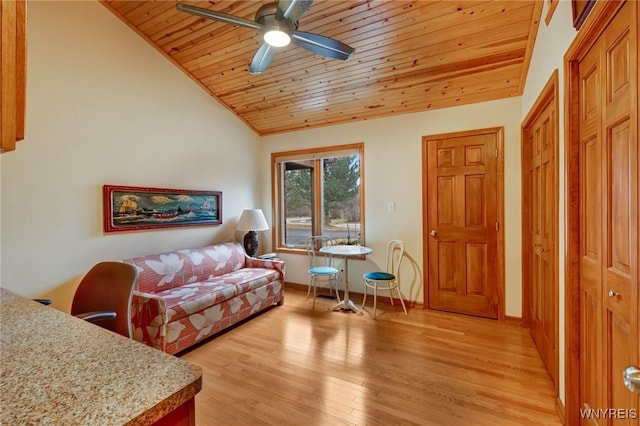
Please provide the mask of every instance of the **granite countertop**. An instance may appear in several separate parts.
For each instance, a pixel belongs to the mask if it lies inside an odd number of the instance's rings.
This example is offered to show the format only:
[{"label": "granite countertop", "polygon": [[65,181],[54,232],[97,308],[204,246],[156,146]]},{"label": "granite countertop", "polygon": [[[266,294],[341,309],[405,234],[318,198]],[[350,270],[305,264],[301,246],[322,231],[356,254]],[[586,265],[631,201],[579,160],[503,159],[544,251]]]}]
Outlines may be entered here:
[{"label": "granite countertop", "polygon": [[202,388],[202,372],[200,367],[109,331],[52,308],[19,296],[5,289],[0,289],[0,424],[7,425],[41,424],[46,425],[139,425],[152,423],[195,396]]}]

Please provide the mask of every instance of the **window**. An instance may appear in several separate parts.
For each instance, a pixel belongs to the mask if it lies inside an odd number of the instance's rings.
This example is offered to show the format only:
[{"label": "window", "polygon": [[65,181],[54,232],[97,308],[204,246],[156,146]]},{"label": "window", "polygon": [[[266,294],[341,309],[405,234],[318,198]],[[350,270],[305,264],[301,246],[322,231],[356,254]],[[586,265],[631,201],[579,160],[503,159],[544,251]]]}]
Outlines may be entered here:
[{"label": "window", "polygon": [[313,235],[322,235],[332,238],[339,244],[364,244],[363,229],[363,144],[328,147],[315,150],[292,151],[272,154],[274,201],[275,213],[274,217],[275,243],[278,250],[303,249],[307,239]]}]

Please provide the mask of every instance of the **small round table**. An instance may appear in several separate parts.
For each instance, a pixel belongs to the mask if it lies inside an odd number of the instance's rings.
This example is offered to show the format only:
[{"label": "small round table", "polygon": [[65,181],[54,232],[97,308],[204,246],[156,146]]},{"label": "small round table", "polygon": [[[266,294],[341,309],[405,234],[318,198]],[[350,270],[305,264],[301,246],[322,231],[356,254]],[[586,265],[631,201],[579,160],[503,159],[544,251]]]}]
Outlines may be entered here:
[{"label": "small round table", "polygon": [[367,255],[373,252],[373,249],[368,247],[351,245],[337,245],[333,246],[327,246],[320,248],[320,252],[334,256],[344,258],[345,278],[344,277],[345,285],[343,300],[333,307],[333,310],[346,310],[354,312],[361,315],[362,313],[351,300],[349,296],[348,259],[351,257],[358,257]]}]

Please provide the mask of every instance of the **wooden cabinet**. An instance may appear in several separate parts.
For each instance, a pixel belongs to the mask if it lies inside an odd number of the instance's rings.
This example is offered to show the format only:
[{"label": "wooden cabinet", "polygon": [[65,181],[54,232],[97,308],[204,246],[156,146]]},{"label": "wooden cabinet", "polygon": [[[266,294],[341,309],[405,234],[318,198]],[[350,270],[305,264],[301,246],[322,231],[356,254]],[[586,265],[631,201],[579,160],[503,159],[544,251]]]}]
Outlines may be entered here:
[{"label": "wooden cabinet", "polygon": [[0,33],[2,49],[0,51],[0,152],[6,152],[14,149],[17,141],[24,139],[25,117],[26,71],[26,2],[22,0],[15,1],[0,1]]}]

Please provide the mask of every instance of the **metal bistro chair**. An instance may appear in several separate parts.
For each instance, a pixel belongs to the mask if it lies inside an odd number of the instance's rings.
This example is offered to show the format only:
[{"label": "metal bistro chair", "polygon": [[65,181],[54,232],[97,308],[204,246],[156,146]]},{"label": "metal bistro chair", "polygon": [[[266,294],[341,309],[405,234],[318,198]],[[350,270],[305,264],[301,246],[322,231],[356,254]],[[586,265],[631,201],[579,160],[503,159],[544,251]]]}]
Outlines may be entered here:
[{"label": "metal bistro chair", "polygon": [[342,271],[333,266],[333,258],[317,251],[323,247],[331,244],[331,239],[323,236],[311,236],[306,243],[306,249],[308,254],[310,265],[308,270],[310,281],[307,293],[308,298],[313,287],[313,309],[315,310],[316,289],[318,281],[323,281],[328,282],[331,296],[335,290],[337,300],[340,301],[337,284]]},{"label": "metal bistro chair", "polygon": [[75,292],[71,308],[71,314],[79,318],[96,324],[104,328],[132,339],[131,310],[131,305],[134,285],[137,279],[138,272],[135,266],[120,262],[101,262],[92,267],[82,280]]},{"label": "metal bistro chair", "polygon": [[399,290],[398,279],[399,268],[403,258],[404,252],[404,242],[400,240],[392,240],[388,243],[386,265],[385,271],[379,271],[369,272],[363,275],[365,280],[364,295],[362,306],[363,310],[367,296],[367,288],[372,288],[374,292],[373,314],[372,315],[374,320],[376,318],[377,294],[377,290],[388,290],[392,305],[394,304],[393,300],[392,289],[396,290],[406,316],[407,312],[402,295]]}]

